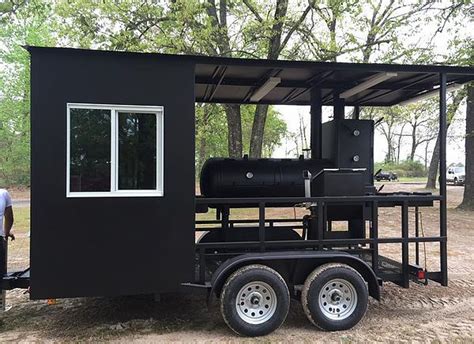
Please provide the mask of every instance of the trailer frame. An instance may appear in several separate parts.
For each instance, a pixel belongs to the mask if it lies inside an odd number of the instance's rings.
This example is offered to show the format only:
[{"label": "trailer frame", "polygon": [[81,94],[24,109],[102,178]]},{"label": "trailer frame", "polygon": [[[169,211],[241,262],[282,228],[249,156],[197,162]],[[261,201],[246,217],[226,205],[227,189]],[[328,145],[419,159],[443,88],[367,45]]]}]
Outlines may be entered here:
[{"label": "trailer frame", "polygon": [[[259,212],[258,219],[250,220],[230,220],[226,210],[220,220],[197,220],[196,225],[220,225],[214,228],[204,227],[198,227],[196,231],[223,230],[231,231],[234,225],[241,224],[258,223],[259,241],[197,243],[196,248],[199,258],[199,274],[195,283],[203,285],[209,282],[206,278],[206,261],[221,254],[209,252],[213,250],[232,249],[228,256],[246,255],[252,249],[251,258],[246,257],[244,260],[252,259],[266,261],[268,256],[268,251],[272,249],[280,249],[291,250],[295,253],[307,254],[308,250],[319,253],[324,252],[325,258],[334,253],[335,262],[341,253],[341,250],[334,250],[338,246],[348,246],[345,252],[365,257],[365,263],[379,280],[393,282],[405,288],[409,287],[410,280],[419,280],[418,272],[424,270],[419,266],[420,260],[419,256],[421,243],[439,243],[441,247],[446,243],[447,239],[441,227],[439,236],[421,237],[420,236],[417,214],[412,237],[410,235],[408,217],[409,208],[413,208],[418,215],[420,204],[427,205],[441,201],[442,197],[437,195],[403,195],[399,196],[371,196],[291,198],[242,198],[220,199],[196,198],[196,204],[228,209],[244,204],[254,204],[258,206]],[[317,204],[318,210],[322,216],[318,217],[319,236],[317,240],[299,240],[269,241],[265,240],[266,234],[277,224],[296,223],[298,219],[268,219],[265,215],[266,205],[291,204],[299,205],[309,203]],[[327,225],[324,220],[328,204],[362,202],[370,204],[373,214],[368,238],[340,239],[324,239],[322,234]],[[379,207],[395,207],[401,208],[401,236],[379,238],[378,211]],[[389,271],[383,268],[384,263],[394,265],[396,262],[380,255],[378,247],[382,244],[401,244],[402,260],[395,271]],[[422,279],[435,281],[443,285],[447,285],[443,277],[448,273],[444,270],[445,251],[440,250],[440,271],[424,271]],[[415,262],[409,263],[409,243],[415,243]],[[208,286],[215,290],[219,289],[219,278],[213,278]],[[289,254],[287,260],[292,261],[301,259]],[[302,228],[302,226],[287,225],[279,228]],[[359,245],[369,245],[369,248],[355,248]]]}]

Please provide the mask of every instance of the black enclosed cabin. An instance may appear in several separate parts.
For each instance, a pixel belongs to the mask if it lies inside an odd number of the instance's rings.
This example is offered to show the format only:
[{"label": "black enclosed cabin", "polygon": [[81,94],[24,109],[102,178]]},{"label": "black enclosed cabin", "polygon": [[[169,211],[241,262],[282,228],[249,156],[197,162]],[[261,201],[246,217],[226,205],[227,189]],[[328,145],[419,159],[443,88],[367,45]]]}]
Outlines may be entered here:
[{"label": "black enclosed cabin", "polygon": [[[350,158],[356,154],[345,150],[324,151],[324,143],[333,139],[322,135],[323,127],[335,125],[326,132],[339,130],[337,122],[322,125],[321,120],[321,106],[334,105],[336,122],[344,119],[344,106],[391,106],[429,91],[441,84],[465,83],[474,78],[474,69],[457,67],[360,64],[254,60],[48,48],[29,47],[31,55],[31,129],[32,133],[31,166],[31,297],[35,299],[59,297],[128,295],[177,291],[182,283],[193,281],[195,265],[195,181],[194,102],[311,105],[311,146],[313,158],[334,160]],[[81,193],[78,181],[71,174],[71,110],[83,109],[105,111],[105,120],[110,126],[110,160],[104,163],[111,169],[106,186],[111,190]],[[131,113],[156,114],[156,171],[152,189],[134,193],[133,187],[120,188],[121,171],[117,148],[120,143],[121,118]],[[396,74],[378,85],[348,97],[341,103],[340,93],[380,73]],[[279,84],[256,102],[251,96],[271,77],[280,78]],[[445,179],[445,140],[441,146],[441,176]],[[373,169],[370,154],[359,159],[367,168]],[[441,187],[442,211],[446,212],[446,189]],[[372,183],[370,169],[365,178],[368,186]],[[446,229],[446,215],[440,224]]]}]

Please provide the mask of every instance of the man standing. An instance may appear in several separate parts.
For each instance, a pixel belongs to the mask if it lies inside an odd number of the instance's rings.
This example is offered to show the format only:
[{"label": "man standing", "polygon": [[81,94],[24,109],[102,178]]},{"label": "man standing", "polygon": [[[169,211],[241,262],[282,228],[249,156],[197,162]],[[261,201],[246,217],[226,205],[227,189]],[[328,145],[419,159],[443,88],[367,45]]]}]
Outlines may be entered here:
[{"label": "man standing", "polygon": [[4,189],[0,189],[0,249],[0,277],[7,271],[7,241],[9,237],[13,240],[15,240],[14,236],[11,232],[14,220],[11,197],[8,192]]},{"label": "man standing", "polygon": [[[13,240],[15,239],[14,235],[11,232],[14,220],[11,197],[7,191],[3,189],[0,189],[0,277],[1,279],[7,270],[7,241],[9,237]],[[0,289],[1,293],[0,298],[0,310],[5,310],[5,291]]]}]

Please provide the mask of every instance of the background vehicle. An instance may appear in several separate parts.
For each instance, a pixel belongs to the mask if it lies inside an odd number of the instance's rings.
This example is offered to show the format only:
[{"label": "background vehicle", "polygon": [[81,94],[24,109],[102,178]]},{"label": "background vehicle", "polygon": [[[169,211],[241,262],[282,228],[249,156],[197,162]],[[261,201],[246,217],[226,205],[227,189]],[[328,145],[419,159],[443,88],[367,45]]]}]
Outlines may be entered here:
[{"label": "background vehicle", "polygon": [[377,180],[375,181],[380,181],[384,180],[389,181],[394,181],[398,180],[398,177],[396,173],[389,171],[390,172],[386,172],[379,170],[380,171],[376,173],[374,177]]},{"label": "background vehicle", "polygon": [[446,178],[448,183],[452,183],[455,185],[464,185],[465,179],[465,167],[449,167],[447,173],[447,178]]}]

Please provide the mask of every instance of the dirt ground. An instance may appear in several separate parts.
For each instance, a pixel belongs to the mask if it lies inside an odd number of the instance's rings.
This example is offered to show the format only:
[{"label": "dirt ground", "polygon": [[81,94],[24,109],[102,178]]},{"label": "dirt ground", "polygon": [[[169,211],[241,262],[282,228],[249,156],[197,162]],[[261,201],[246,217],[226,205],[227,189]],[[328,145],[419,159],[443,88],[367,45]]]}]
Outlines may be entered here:
[{"label": "dirt ground", "polygon": [[[435,342],[474,342],[474,251],[472,242],[474,231],[474,213],[454,209],[461,201],[463,187],[450,186],[448,192],[448,211],[449,287],[442,287],[433,282],[426,286],[411,283],[410,289],[404,289],[390,283],[384,284],[380,302],[371,299],[366,317],[352,330],[340,332],[321,332],[309,324],[298,301],[293,301],[287,320],[281,328],[267,337],[252,339],[239,338],[227,328],[219,313],[218,304],[208,307],[204,296],[164,295],[160,302],[155,302],[152,297],[86,298],[59,300],[52,306],[43,301],[32,301],[20,290],[8,292],[7,303],[12,308],[0,316],[0,342],[73,342],[82,341],[144,342],[239,342],[243,341],[274,342]],[[18,240],[10,246],[10,269],[28,266],[28,214],[24,213],[25,218],[18,226],[22,228],[17,231]],[[397,236],[400,232],[398,209],[385,209],[381,211],[380,232],[383,236]],[[426,236],[437,233],[437,223],[440,211],[436,208],[423,209],[423,227]],[[439,245],[431,244],[426,246],[427,256],[426,265],[431,272],[438,268]],[[389,244],[381,250],[383,254],[400,259],[400,245]],[[384,190],[417,190],[420,184],[387,184]],[[22,207],[18,211],[28,212],[28,208]],[[286,216],[294,216],[292,211]]]}]

